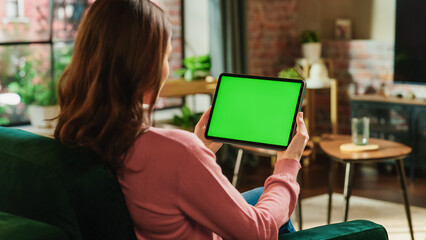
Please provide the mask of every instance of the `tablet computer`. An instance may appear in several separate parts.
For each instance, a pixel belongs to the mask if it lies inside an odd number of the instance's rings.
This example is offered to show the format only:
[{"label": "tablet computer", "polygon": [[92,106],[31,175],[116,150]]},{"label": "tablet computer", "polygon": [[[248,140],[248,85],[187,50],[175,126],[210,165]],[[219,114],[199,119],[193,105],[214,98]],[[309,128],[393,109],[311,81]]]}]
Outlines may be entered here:
[{"label": "tablet computer", "polygon": [[304,80],[266,77],[244,75],[223,73],[219,77],[215,93],[209,118],[206,127],[205,137],[210,140],[227,143],[252,146],[279,150],[283,150],[287,148],[295,132],[297,112],[300,112],[306,86]]}]

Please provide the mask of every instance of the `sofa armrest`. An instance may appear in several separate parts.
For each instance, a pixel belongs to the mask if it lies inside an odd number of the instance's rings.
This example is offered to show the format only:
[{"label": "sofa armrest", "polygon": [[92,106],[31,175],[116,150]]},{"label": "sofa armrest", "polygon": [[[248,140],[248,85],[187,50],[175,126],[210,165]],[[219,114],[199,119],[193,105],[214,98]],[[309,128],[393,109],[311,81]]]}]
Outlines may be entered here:
[{"label": "sofa armrest", "polygon": [[353,221],[326,225],[309,229],[304,230],[297,232],[285,234],[280,235],[279,239],[283,240],[283,239],[287,240],[302,239],[306,240],[311,239],[334,240],[342,240],[346,239],[355,240],[388,240],[388,236],[386,231],[384,227],[380,225],[370,221],[364,220],[355,220]]},{"label": "sofa armrest", "polygon": [[42,222],[0,211],[0,239],[28,240],[65,240],[69,238],[59,227],[49,224]]}]

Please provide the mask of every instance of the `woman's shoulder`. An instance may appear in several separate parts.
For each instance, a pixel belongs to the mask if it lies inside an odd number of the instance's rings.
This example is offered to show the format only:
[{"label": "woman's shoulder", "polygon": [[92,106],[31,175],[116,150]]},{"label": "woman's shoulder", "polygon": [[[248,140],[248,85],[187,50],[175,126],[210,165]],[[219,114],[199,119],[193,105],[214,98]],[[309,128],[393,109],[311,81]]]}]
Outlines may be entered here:
[{"label": "woman's shoulder", "polygon": [[175,145],[181,147],[194,147],[194,145],[199,145],[203,143],[192,133],[184,130],[176,129],[166,129],[162,128],[150,127],[147,132],[146,132],[141,136],[142,140],[143,140],[158,144],[166,144],[170,147],[171,145]]}]

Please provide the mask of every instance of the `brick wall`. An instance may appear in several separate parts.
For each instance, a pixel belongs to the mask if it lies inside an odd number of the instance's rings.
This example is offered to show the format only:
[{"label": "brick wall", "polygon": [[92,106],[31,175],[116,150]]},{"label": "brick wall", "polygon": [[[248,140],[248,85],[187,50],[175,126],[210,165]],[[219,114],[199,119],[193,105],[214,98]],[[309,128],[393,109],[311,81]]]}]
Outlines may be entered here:
[{"label": "brick wall", "polygon": [[22,16],[26,22],[21,21],[19,22],[11,22],[6,16],[6,0],[0,0],[0,42],[19,41],[33,41],[48,40],[49,36],[49,26],[48,22],[49,12],[49,0],[26,1],[23,7],[24,11],[24,16]]},{"label": "brick wall", "polygon": [[167,14],[172,25],[172,44],[173,50],[171,56],[169,57],[170,71],[170,75],[174,71],[181,68],[182,66],[182,32],[181,21],[182,23],[181,14],[181,0],[156,0],[157,3],[164,9]]},{"label": "brick wall", "polygon": [[294,62],[294,56],[299,54],[298,39],[296,35],[297,7],[297,0],[247,0],[247,18],[248,40],[248,59],[249,73],[255,75],[274,76],[286,66],[292,66]]},{"label": "brick wall", "polygon": [[[375,92],[379,89],[381,85],[391,85],[393,81],[393,44],[369,40],[332,41],[324,41],[322,55],[325,58],[331,59],[334,64],[334,78],[338,80],[339,98],[338,112],[339,120],[339,132],[344,133],[350,133],[350,129],[349,125],[351,112],[349,96],[351,90],[353,94],[362,94]],[[329,101],[329,95],[326,90],[321,90],[317,96],[317,112],[319,113],[317,117],[318,129],[326,132],[331,130],[328,123],[329,107],[326,103]]]},{"label": "brick wall", "polygon": [[[348,92],[353,90],[355,94],[363,94],[377,91],[382,84],[388,86],[390,94],[403,93],[410,90],[418,96],[426,97],[426,86],[412,85],[393,85],[393,66],[394,48],[393,43],[389,43],[370,40],[360,40],[338,41],[331,40],[323,42],[322,57],[331,59],[334,64],[334,77],[338,80],[339,94],[338,112],[340,133],[350,133],[349,125],[351,110]],[[296,0],[273,0],[269,1],[255,0],[247,0],[248,47],[248,55],[249,73],[255,75],[276,76],[281,69],[293,66],[296,58],[301,57],[299,37],[296,27],[298,15],[298,4]],[[316,90],[316,112],[317,132],[331,132],[330,122],[329,90]]]},{"label": "brick wall", "polygon": [[[393,84],[393,69],[394,47],[393,43],[389,43],[370,40],[352,40],[348,41],[327,41],[323,42],[323,46],[322,57],[332,59],[334,66],[334,77],[338,80],[339,94],[339,104],[338,108],[339,124],[339,132],[344,133],[350,133],[350,126],[349,128],[351,108],[350,107],[349,92],[354,90],[354,94],[359,94],[375,93],[384,85],[388,88],[389,94],[394,95],[410,91],[414,92],[418,97],[426,92],[426,86],[414,85],[399,85]],[[327,90],[321,91],[317,95],[317,126],[320,131],[330,131],[330,127],[328,123],[329,115],[329,95]]]}]

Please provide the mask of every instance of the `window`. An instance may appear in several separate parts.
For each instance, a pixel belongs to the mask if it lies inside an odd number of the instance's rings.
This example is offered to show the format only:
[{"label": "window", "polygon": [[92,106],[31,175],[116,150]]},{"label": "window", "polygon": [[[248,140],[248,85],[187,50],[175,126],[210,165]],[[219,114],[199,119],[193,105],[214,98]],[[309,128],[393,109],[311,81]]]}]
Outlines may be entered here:
[{"label": "window", "polygon": [[24,0],[6,0],[5,12],[5,16],[3,19],[3,23],[6,24],[10,22],[21,22],[25,23],[29,21],[29,19],[25,17],[24,4]]},{"label": "window", "polygon": [[75,35],[79,23],[87,8],[93,1],[85,0],[0,0],[0,125],[7,126],[20,125],[28,123],[27,107],[29,104],[50,105],[52,101],[56,99],[56,83],[65,67],[69,62],[71,57]]}]

